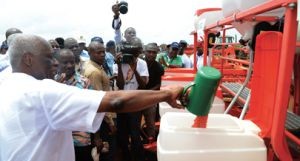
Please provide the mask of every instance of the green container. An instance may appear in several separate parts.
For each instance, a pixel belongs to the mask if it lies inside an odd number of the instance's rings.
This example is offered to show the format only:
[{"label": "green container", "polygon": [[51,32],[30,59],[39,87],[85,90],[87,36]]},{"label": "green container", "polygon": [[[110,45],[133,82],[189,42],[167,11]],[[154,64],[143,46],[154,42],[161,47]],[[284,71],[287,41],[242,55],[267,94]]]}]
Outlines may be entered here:
[{"label": "green container", "polygon": [[209,112],[214,99],[215,94],[221,77],[221,73],[216,69],[212,67],[206,66],[203,67],[199,69],[197,73],[194,81],[195,82],[190,85],[185,87],[184,93],[186,92],[188,88],[192,88],[190,92],[188,97],[189,101],[187,104],[187,109],[192,113],[198,116],[207,116]]}]

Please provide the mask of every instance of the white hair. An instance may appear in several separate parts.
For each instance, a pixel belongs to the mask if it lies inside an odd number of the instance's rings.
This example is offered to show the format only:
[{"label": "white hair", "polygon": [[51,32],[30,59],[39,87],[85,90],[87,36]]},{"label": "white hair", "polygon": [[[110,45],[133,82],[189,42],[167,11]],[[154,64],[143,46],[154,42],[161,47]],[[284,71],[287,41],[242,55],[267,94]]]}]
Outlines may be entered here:
[{"label": "white hair", "polygon": [[7,43],[8,47],[9,47],[11,43],[17,34],[18,35],[22,33],[14,33],[16,34],[9,35],[7,39]]},{"label": "white hair", "polygon": [[39,55],[42,48],[42,45],[47,44],[48,44],[49,47],[51,47],[49,43],[44,39],[41,37],[35,35],[19,34],[14,34],[10,43],[8,51],[11,65],[13,70],[16,68],[18,68],[21,62],[22,58],[25,53],[29,53],[37,55],[38,53]]}]

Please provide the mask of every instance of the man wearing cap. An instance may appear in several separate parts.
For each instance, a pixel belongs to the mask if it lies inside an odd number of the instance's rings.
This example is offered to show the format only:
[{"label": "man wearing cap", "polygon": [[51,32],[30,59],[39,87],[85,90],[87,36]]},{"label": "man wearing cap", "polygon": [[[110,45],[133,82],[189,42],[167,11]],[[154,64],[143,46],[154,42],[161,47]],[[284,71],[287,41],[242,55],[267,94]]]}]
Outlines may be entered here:
[{"label": "man wearing cap", "polygon": [[182,57],[178,56],[178,52],[180,48],[180,47],[179,43],[175,42],[172,42],[170,45],[170,47],[168,53],[164,54],[160,59],[159,57],[159,62],[161,63],[164,68],[179,68],[183,67],[183,63],[181,58]]},{"label": "man wearing cap", "polygon": [[80,53],[80,57],[82,61],[86,61],[90,59],[89,55],[87,51],[86,45],[86,41],[84,37],[82,36],[80,36],[78,40],[78,42]]},{"label": "man wearing cap", "polygon": [[[158,46],[154,43],[150,43],[145,46],[144,54],[145,52],[145,58],[148,68],[149,76],[149,80],[146,86],[146,89],[153,90],[160,90],[161,82],[161,76],[164,75],[164,70],[161,64],[156,61],[155,59],[159,50]],[[146,135],[147,133],[149,143],[150,143],[154,140],[156,135],[155,131],[155,127],[156,111],[158,106],[157,104],[155,105],[142,111],[143,116],[144,115],[146,126]]]}]

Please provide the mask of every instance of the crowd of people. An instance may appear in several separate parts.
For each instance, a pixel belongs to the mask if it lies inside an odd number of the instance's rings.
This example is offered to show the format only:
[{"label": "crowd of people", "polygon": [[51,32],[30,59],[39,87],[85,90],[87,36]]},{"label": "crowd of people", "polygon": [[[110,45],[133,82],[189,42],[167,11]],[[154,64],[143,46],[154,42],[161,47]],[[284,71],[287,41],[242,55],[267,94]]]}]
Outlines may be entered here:
[{"label": "crowd of people", "polygon": [[[109,161],[119,160],[126,161],[146,161],[144,148],[145,144],[150,144],[158,137],[154,122],[159,121],[158,108],[158,103],[164,101],[176,108],[184,108],[175,101],[181,97],[183,87],[172,87],[161,90],[161,78],[166,68],[191,68],[193,58],[189,58],[184,52],[188,44],[185,40],[159,45],[154,42],[144,45],[141,39],[137,37],[135,27],[126,28],[123,39],[120,30],[120,18],[118,12],[114,14],[113,27],[115,31],[115,40],[110,40],[105,44],[103,39],[99,36],[93,37],[88,44],[82,35],[77,39],[72,37],[66,38],[59,37],[48,40],[36,35],[24,34],[20,29],[11,28],[6,31],[6,40],[1,44],[0,65],[0,138],[1,142],[0,149],[0,160],[16,161],[23,160],[44,160]],[[145,128],[146,140],[141,139],[141,122],[145,122]]]},{"label": "crowd of people", "polygon": [[[94,37],[88,47],[80,46],[76,38],[66,38],[61,45],[57,39],[52,39],[47,41],[43,38],[35,35],[23,34],[19,29],[11,28],[7,33],[14,30],[4,43],[8,45],[8,51],[1,56],[0,108],[0,137],[1,141],[0,150],[0,160],[79,160],[115,160],[119,149],[123,160],[145,160],[140,133],[141,117],[143,113],[148,124],[147,131],[150,140],[156,137],[153,126],[158,102],[166,101],[175,108],[184,108],[175,101],[180,97],[183,87],[174,87],[160,91],[161,76],[164,71],[160,64],[154,60],[158,51],[158,46],[154,43],[147,44],[144,50],[140,39],[133,37],[129,44],[138,47],[139,51],[134,54],[133,60],[127,64],[122,63],[122,53],[116,53],[117,45],[112,41],[107,41],[106,46],[100,37]],[[145,60],[138,57],[141,52],[145,53]],[[89,54],[83,55],[84,51]]]}]

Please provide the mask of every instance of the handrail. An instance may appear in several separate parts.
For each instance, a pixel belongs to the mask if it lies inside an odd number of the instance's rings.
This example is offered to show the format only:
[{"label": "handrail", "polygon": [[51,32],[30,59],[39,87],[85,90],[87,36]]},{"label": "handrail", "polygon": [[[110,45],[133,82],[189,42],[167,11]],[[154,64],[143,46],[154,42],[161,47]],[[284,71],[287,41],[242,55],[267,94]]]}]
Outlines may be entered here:
[{"label": "handrail", "polygon": [[285,135],[291,140],[298,145],[300,145],[300,139],[296,137],[296,136],[289,132],[290,131],[285,130]]},{"label": "handrail", "polygon": [[248,65],[251,63],[248,61],[237,59],[230,58],[226,57],[220,56],[221,59],[232,61],[244,64],[244,65]]},{"label": "handrail", "polygon": [[230,45],[240,45],[240,43],[209,43],[212,45],[223,45],[221,46]]},{"label": "handrail", "polygon": [[273,22],[278,21],[279,17],[275,16],[251,16],[243,18],[243,20],[250,21],[264,21]]}]

